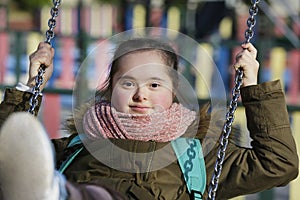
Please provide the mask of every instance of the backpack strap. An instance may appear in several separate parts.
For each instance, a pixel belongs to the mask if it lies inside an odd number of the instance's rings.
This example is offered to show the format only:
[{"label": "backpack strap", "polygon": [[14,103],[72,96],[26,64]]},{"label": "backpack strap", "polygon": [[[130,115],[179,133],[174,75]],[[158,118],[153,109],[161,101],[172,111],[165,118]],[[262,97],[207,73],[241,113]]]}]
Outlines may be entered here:
[{"label": "backpack strap", "polygon": [[[83,147],[81,147],[77,149],[69,156],[67,158],[61,165],[58,171],[62,173],[64,173],[64,172],[66,169],[71,163],[75,158],[83,149]],[[70,142],[67,147],[68,148],[72,147],[78,144],[82,144],[82,143],[81,139],[79,135],[77,135],[77,136],[73,138]]]},{"label": "backpack strap", "polygon": [[173,149],[176,155],[187,186],[187,188],[193,199],[202,199],[206,186],[206,170],[203,153],[202,152],[202,147],[199,139],[189,138],[178,138],[171,142]]}]

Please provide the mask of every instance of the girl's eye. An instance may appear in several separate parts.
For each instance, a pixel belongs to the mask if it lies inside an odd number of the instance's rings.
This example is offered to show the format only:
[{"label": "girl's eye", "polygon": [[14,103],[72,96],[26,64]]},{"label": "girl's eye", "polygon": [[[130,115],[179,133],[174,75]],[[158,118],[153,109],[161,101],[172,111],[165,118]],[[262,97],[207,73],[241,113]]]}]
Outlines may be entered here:
[{"label": "girl's eye", "polygon": [[152,83],[150,84],[151,88],[157,88],[161,85],[158,83]]},{"label": "girl's eye", "polygon": [[131,88],[135,86],[134,82],[130,81],[123,81],[121,84],[122,86],[127,88]]}]

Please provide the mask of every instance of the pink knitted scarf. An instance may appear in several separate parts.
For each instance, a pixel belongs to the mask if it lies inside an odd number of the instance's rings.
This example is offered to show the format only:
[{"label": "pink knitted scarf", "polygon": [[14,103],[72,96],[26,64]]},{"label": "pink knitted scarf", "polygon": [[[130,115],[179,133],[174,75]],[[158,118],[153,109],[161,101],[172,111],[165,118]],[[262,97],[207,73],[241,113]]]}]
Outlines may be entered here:
[{"label": "pink knitted scarf", "polygon": [[150,140],[160,142],[166,142],[177,138],[182,135],[196,118],[196,112],[190,110],[182,106],[181,104],[173,103],[170,108],[162,112],[158,112],[151,114],[131,114],[118,112],[107,102],[102,101],[102,102],[97,103],[88,110],[83,119],[83,127],[86,134],[90,139],[107,138],[132,139],[133,140],[148,141]]}]

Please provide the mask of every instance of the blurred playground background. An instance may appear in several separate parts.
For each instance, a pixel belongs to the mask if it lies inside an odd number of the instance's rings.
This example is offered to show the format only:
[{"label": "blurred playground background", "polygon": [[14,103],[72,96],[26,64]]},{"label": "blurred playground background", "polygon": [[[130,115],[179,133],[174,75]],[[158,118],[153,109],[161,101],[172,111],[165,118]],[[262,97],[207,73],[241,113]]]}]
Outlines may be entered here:
[{"label": "blurred playground background", "polygon": [[[154,27],[168,28],[185,34],[199,42],[199,47],[204,48],[213,59],[222,77],[229,99],[235,73],[230,68],[240,43],[244,41],[244,33],[247,27],[246,23],[249,13],[250,0],[109,0],[62,0],[55,30],[55,37],[51,43],[56,51],[54,60],[55,70],[52,78],[44,91],[44,101],[39,116],[51,138],[61,137],[66,134],[62,128],[62,122],[71,114],[72,106],[80,104],[80,97],[74,102],[72,97],[74,82],[80,65],[95,45],[113,35],[133,28]],[[285,92],[294,136],[297,143],[299,156],[300,144],[300,45],[299,41],[300,33],[300,0],[261,0],[255,28],[255,35],[252,41],[259,51],[258,58],[261,64],[259,78],[260,82],[277,79],[281,79]],[[28,63],[28,57],[36,48],[39,42],[45,40],[45,32],[48,28],[48,21],[52,4],[52,0],[0,0],[0,94],[1,98],[6,87],[13,87],[19,82],[25,83],[27,79]],[[300,199],[300,182],[298,178],[287,186],[251,195],[235,198],[235,200],[250,200],[254,199],[271,200]],[[194,88],[200,101],[210,99],[209,93],[202,89],[201,78],[194,73],[189,63],[181,62],[181,71]],[[247,130],[242,107],[238,107],[236,114],[235,124],[243,130]],[[88,86],[90,79],[97,71],[100,65],[94,65],[94,71],[87,71],[80,83]],[[210,67],[206,66],[205,76],[212,80],[207,84],[213,84],[213,72]],[[200,59],[201,55],[196,53],[194,58],[203,64],[206,60]],[[100,63],[106,59],[105,55],[98,58],[95,63]],[[197,49],[186,49],[190,51],[197,52]]]}]

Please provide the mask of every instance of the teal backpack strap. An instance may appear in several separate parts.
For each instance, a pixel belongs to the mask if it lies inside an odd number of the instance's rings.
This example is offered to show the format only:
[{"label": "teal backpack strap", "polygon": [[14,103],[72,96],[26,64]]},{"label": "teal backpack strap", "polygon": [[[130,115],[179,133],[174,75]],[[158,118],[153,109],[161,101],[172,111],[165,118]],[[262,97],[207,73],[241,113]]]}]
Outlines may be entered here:
[{"label": "teal backpack strap", "polygon": [[200,142],[198,139],[190,138],[178,138],[171,142],[173,148],[176,155],[187,186],[187,188],[193,199],[202,199],[206,186],[206,170],[203,153],[202,152],[202,147]]},{"label": "teal backpack strap", "polygon": [[[73,152],[61,165],[58,171],[62,173],[64,173],[64,172],[66,169],[71,163],[75,158],[83,149],[83,147],[82,147],[78,149]],[[75,136],[77,137],[74,137],[68,145],[67,148],[71,147],[78,144],[82,144],[82,143],[81,139],[79,135]]]}]

